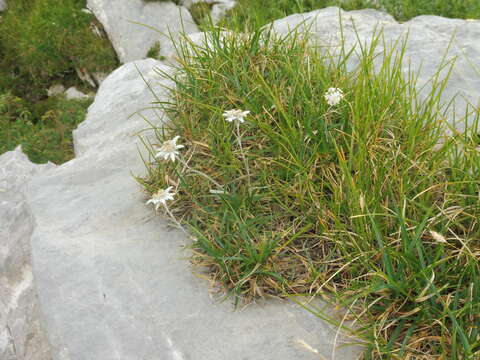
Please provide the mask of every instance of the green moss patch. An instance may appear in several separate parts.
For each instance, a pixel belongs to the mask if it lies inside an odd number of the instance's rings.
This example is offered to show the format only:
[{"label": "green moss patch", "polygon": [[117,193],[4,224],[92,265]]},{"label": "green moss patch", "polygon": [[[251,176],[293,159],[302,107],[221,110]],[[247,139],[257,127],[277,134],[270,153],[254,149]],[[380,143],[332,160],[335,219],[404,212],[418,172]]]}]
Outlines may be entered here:
[{"label": "green moss patch", "polygon": [[38,163],[44,163],[48,161],[58,164],[65,162],[74,157],[71,131],[85,118],[87,108],[92,100],[66,100],[62,98],[50,98],[32,106],[21,99],[8,93],[0,95],[0,154],[12,150],[18,145],[22,145],[23,150],[28,156],[31,161]]}]

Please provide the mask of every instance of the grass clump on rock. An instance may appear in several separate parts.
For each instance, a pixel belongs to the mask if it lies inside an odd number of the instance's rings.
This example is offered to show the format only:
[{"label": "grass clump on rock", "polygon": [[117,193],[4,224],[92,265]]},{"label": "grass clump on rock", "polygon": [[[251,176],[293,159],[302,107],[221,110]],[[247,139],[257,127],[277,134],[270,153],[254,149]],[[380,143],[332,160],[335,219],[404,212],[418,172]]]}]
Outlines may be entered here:
[{"label": "grass clump on rock", "polygon": [[148,51],[146,55],[147,58],[151,58],[159,60],[164,60],[164,58],[161,54],[160,56],[161,49],[161,45],[159,41],[158,41],[154,43],[154,44]]},{"label": "grass clump on rock", "polygon": [[431,94],[421,101],[417,96],[414,78],[405,80],[401,70],[402,50],[384,54],[383,64],[374,71],[373,50],[364,49],[360,65],[354,73],[346,70],[346,56],[336,61],[307,46],[304,40],[273,40],[256,33],[247,39],[241,40],[214,34],[207,48],[194,48],[192,57],[186,56],[175,78],[176,88],[171,90],[171,102],[161,104],[172,121],[163,128],[155,130],[157,138],[149,147],[151,154],[147,177],[140,180],[152,197],[150,202],[184,225],[195,239],[192,246],[194,263],[206,267],[214,280],[239,299],[294,294],[318,294],[349,309],[349,316],[360,321],[355,333],[366,340],[366,358],[472,359],[479,355],[480,267],[480,198],[480,153],[474,131],[445,138],[445,118],[440,110],[439,95],[445,82],[437,81]]}]

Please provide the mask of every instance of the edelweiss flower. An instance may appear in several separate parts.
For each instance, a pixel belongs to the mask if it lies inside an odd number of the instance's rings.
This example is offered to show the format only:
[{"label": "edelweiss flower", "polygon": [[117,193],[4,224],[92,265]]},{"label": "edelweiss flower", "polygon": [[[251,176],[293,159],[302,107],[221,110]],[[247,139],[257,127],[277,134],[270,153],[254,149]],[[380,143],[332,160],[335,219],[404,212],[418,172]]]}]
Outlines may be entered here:
[{"label": "edelweiss flower", "polygon": [[166,160],[170,159],[173,163],[176,159],[176,156],[180,154],[179,153],[178,149],[181,149],[185,146],[181,145],[177,145],[176,143],[180,137],[181,136],[177,136],[171,140],[165,141],[158,150],[155,156],[155,158],[164,158],[162,159]]},{"label": "edelweiss flower", "polygon": [[239,123],[243,123],[245,118],[250,112],[251,111],[244,111],[237,109],[233,110],[231,110],[225,111],[223,115],[228,122],[238,121]]},{"label": "edelweiss flower", "polygon": [[327,92],[325,93],[324,97],[327,102],[330,106],[334,106],[338,105],[343,98],[344,94],[342,90],[338,88],[329,88]]},{"label": "edelweiss flower", "polygon": [[152,204],[154,205],[156,210],[158,210],[159,206],[162,205],[166,205],[166,201],[171,200],[175,199],[174,198],[175,193],[172,193],[171,191],[173,187],[171,186],[165,189],[160,189],[155,193],[153,194],[151,199],[146,202],[146,204]]}]

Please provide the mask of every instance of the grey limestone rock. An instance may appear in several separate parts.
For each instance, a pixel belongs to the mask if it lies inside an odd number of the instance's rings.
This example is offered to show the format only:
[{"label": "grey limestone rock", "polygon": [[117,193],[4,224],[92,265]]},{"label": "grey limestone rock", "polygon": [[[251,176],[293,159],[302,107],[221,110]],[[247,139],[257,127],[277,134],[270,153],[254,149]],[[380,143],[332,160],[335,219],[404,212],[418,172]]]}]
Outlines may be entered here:
[{"label": "grey limestone rock", "polygon": [[118,56],[120,62],[124,63],[145,58],[148,51],[156,42],[160,42],[161,48],[171,43],[170,33],[175,40],[180,32],[190,33],[199,31],[186,7],[176,5],[172,2],[145,2],[141,0],[87,0],[88,7],[102,24]]},{"label": "grey limestone rock", "polygon": [[69,87],[65,92],[65,97],[70,100],[75,99],[86,99],[90,96],[82,92],[75,87]]},{"label": "grey limestone rock", "polygon": [[57,96],[63,94],[65,91],[65,87],[61,84],[57,84],[50,86],[47,90],[47,94],[49,97],[53,96]]},{"label": "grey limestone rock", "polygon": [[0,156],[0,360],[51,360],[50,346],[45,335],[42,325],[42,320],[31,266],[30,237],[34,227],[34,220],[29,206],[24,195],[28,180],[52,168],[53,164],[39,165],[31,163],[19,147],[13,151],[7,152]]}]

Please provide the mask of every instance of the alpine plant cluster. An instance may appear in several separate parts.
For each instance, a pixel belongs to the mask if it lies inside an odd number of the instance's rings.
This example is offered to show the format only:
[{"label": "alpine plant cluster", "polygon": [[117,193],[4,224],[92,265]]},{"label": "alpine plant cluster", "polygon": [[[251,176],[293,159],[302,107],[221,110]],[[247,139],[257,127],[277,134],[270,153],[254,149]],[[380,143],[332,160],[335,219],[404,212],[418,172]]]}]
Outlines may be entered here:
[{"label": "alpine plant cluster", "polygon": [[[182,164],[188,168],[188,164],[181,159],[179,150],[183,149],[185,145],[176,144],[181,137],[177,135],[172,139],[164,141],[161,146],[156,146],[157,149],[154,157],[160,160],[174,162],[178,159]],[[165,189],[158,189],[145,204],[153,204],[157,211],[162,205],[168,213],[170,213],[167,206],[167,202],[173,200],[176,193],[172,191],[174,186],[170,186]],[[224,117],[227,122],[236,124],[237,131],[239,126],[244,123],[247,116],[251,113],[250,110],[232,109],[224,112],[222,116]],[[338,88],[329,88],[324,95],[324,98],[328,105],[333,107],[339,104],[345,96],[342,90]],[[238,130],[237,133],[237,139],[243,154],[243,149],[241,143],[241,136]],[[211,190],[211,193],[223,193],[223,190]],[[206,174],[201,174],[208,178],[218,187],[220,186],[213,180],[209,178]],[[248,170],[248,163],[245,163],[246,166]],[[244,154],[242,155],[245,159]]]}]

